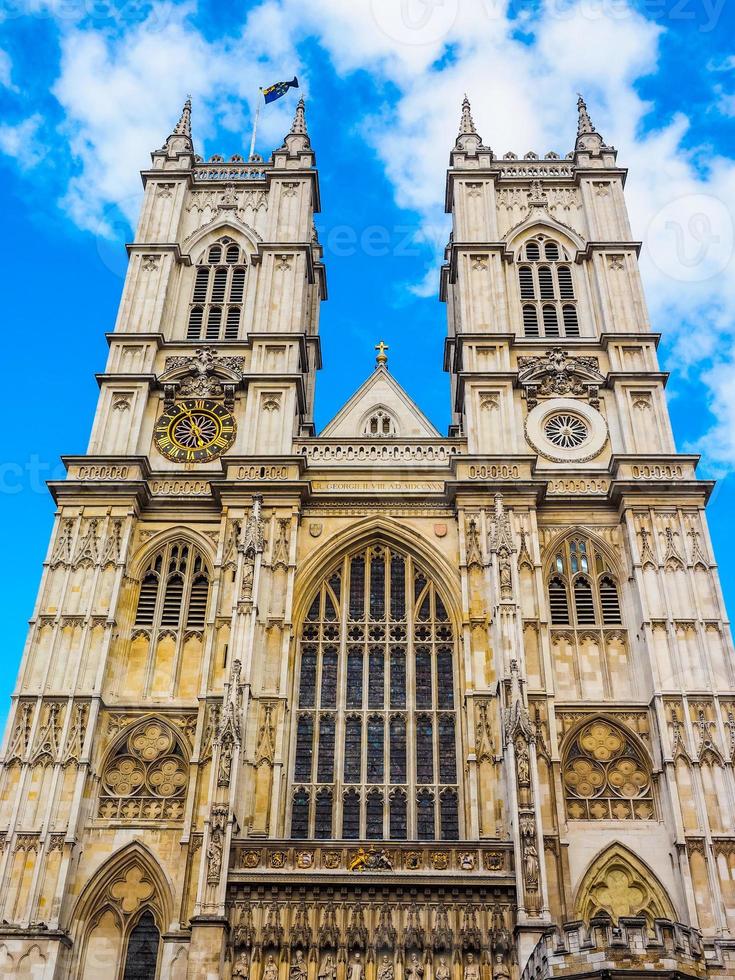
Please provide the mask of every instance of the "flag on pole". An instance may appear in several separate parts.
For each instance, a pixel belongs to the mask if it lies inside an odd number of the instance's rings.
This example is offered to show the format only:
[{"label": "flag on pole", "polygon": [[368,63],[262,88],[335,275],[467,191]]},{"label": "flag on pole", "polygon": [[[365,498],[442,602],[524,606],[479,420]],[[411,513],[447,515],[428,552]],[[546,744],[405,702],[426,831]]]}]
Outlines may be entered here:
[{"label": "flag on pole", "polygon": [[290,81],[281,81],[261,90],[264,97],[265,104],[270,104],[285,95],[290,88],[298,88],[299,84],[296,76]]}]

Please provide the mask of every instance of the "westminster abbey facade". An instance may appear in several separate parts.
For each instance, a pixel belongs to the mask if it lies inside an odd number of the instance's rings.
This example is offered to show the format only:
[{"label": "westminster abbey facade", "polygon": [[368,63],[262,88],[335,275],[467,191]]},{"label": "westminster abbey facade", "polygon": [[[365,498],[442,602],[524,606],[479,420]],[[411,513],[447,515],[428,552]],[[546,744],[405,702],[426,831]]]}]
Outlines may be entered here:
[{"label": "westminster abbey facade", "polygon": [[574,152],[499,156],[483,144],[465,100],[445,186],[453,227],[439,286],[448,321],[444,366],[451,376],[452,426],[442,436],[390,374],[382,341],[367,380],[318,436],[313,423],[315,376],[320,365],[319,314],[327,279],[313,217],[320,207],[318,174],[301,102],[288,135],[268,160],[195,156],[188,105],[144,175],[145,196],[86,456],[66,457],[67,478],[50,485],[58,509],[0,759],[0,976],[56,980],[513,980],[651,973],[702,978],[735,975],[735,659],[704,510],[711,484],[695,479],[696,457],[677,453],[623,195],[625,175],[580,100]]}]

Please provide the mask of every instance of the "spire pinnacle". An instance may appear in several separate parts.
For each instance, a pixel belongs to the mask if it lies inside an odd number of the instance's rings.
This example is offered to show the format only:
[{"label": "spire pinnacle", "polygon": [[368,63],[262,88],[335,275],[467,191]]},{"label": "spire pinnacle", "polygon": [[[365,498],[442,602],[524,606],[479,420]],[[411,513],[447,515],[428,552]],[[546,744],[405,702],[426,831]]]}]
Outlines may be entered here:
[{"label": "spire pinnacle", "polygon": [[459,135],[475,134],[477,133],[472,115],[471,114],[471,106],[466,93],[463,100]]},{"label": "spire pinnacle", "polygon": [[305,115],[305,104],[303,96],[299,99],[290,131],[290,135],[307,135],[307,129]]},{"label": "spire pinnacle", "polygon": [[382,340],[375,346],[375,350],[379,352],[376,357],[376,366],[380,367],[386,365],[388,361],[388,358],[385,352],[390,349],[388,345],[386,345]]},{"label": "spire pinnacle", "polygon": [[173,134],[191,138],[191,109],[192,107],[191,96],[188,96],[184,105],[180,118],[173,131]]},{"label": "spire pinnacle", "polygon": [[577,103],[578,113],[578,136],[597,132],[590,118],[586,104],[581,94],[579,94]]}]

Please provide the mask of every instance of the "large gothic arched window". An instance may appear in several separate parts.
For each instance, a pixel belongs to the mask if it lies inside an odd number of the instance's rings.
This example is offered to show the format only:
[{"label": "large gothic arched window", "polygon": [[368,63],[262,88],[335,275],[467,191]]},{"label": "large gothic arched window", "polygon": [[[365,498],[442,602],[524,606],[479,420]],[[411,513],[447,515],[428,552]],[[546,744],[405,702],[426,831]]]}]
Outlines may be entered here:
[{"label": "large gothic arched window", "polygon": [[189,312],[187,340],[236,340],[240,333],[246,273],[245,258],[239,245],[232,239],[226,236],[209,246],[197,267]]},{"label": "large gothic arched window", "polygon": [[560,244],[541,235],[526,243],[518,257],[518,276],[524,333],[528,337],[579,337],[580,333],[572,270],[569,258]]},{"label": "large gothic arched window", "polygon": [[458,839],[459,811],[454,636],[446,606],[430,577],[407,555],[381,544],[374,544],[343,560],[323,582],[310,606],[300,637],[292,775],[291,836],[298,839]]}]

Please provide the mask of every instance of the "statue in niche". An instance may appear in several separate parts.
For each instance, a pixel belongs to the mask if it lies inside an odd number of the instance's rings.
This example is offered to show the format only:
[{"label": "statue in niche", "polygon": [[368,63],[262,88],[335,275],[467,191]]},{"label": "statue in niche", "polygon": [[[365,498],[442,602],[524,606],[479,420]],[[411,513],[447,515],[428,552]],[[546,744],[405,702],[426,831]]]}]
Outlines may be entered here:
[{"label": "statue in niche", "polygon": [[248,951],[242,950],[239,955],[233,966],[232,975],[233,980],[248,980],[250,971],[249,956]]},{"label": "statue in niche", "polygon": [[362,962],[360,953],[356,952],[348,964],[347,975],[347,980],[364,980],[364,966]]},{"label": "statue in niche", "polygon": [[377,970],[377,980],[394,980],[394,966],[392,961],[387,954],[384,954]]},{"label": "statue in niche", "polygon": [[263,971],[263,976],[262,980],[277,980],[278,976],[278,968],[275,962],[273,954],[270,954]]},{"label": "statue in niche", "polygon": [[480,980],[480,974],[479,965],[476,961],[473,953],[468,953],[466,959],[464,970],[464,980]]},{"label": "statue in niche", "polygon": [[302,950],[298,949],[295,955],[295,961],[291,964],[289,976],[290,976],[290,980],[306,980],[307,976],[307,969]]},{"label": "statue in niche", "polygon": [[439,963],[435,970],[435,980],[450,980],[450,970],[446,961],[446,957],[442,956],[439,960]]},{"label": "statue in niche", "polygon": [[318,974],[318,980],[336,980],[336,973],[337,975],[336,965],[332,954],[328,954],[325,958]]},{"label": "statue in niche", "polygon": [[414,952],[408,965],[406,971],[406,977],[410,980],[423,980],[424,969],[420,962],[416,953]]},{"label": "statue in niche", "polygon": [[501,953],[496,952],[492,969],[493,980],[510,980],[510,971],[504,957]]}]

